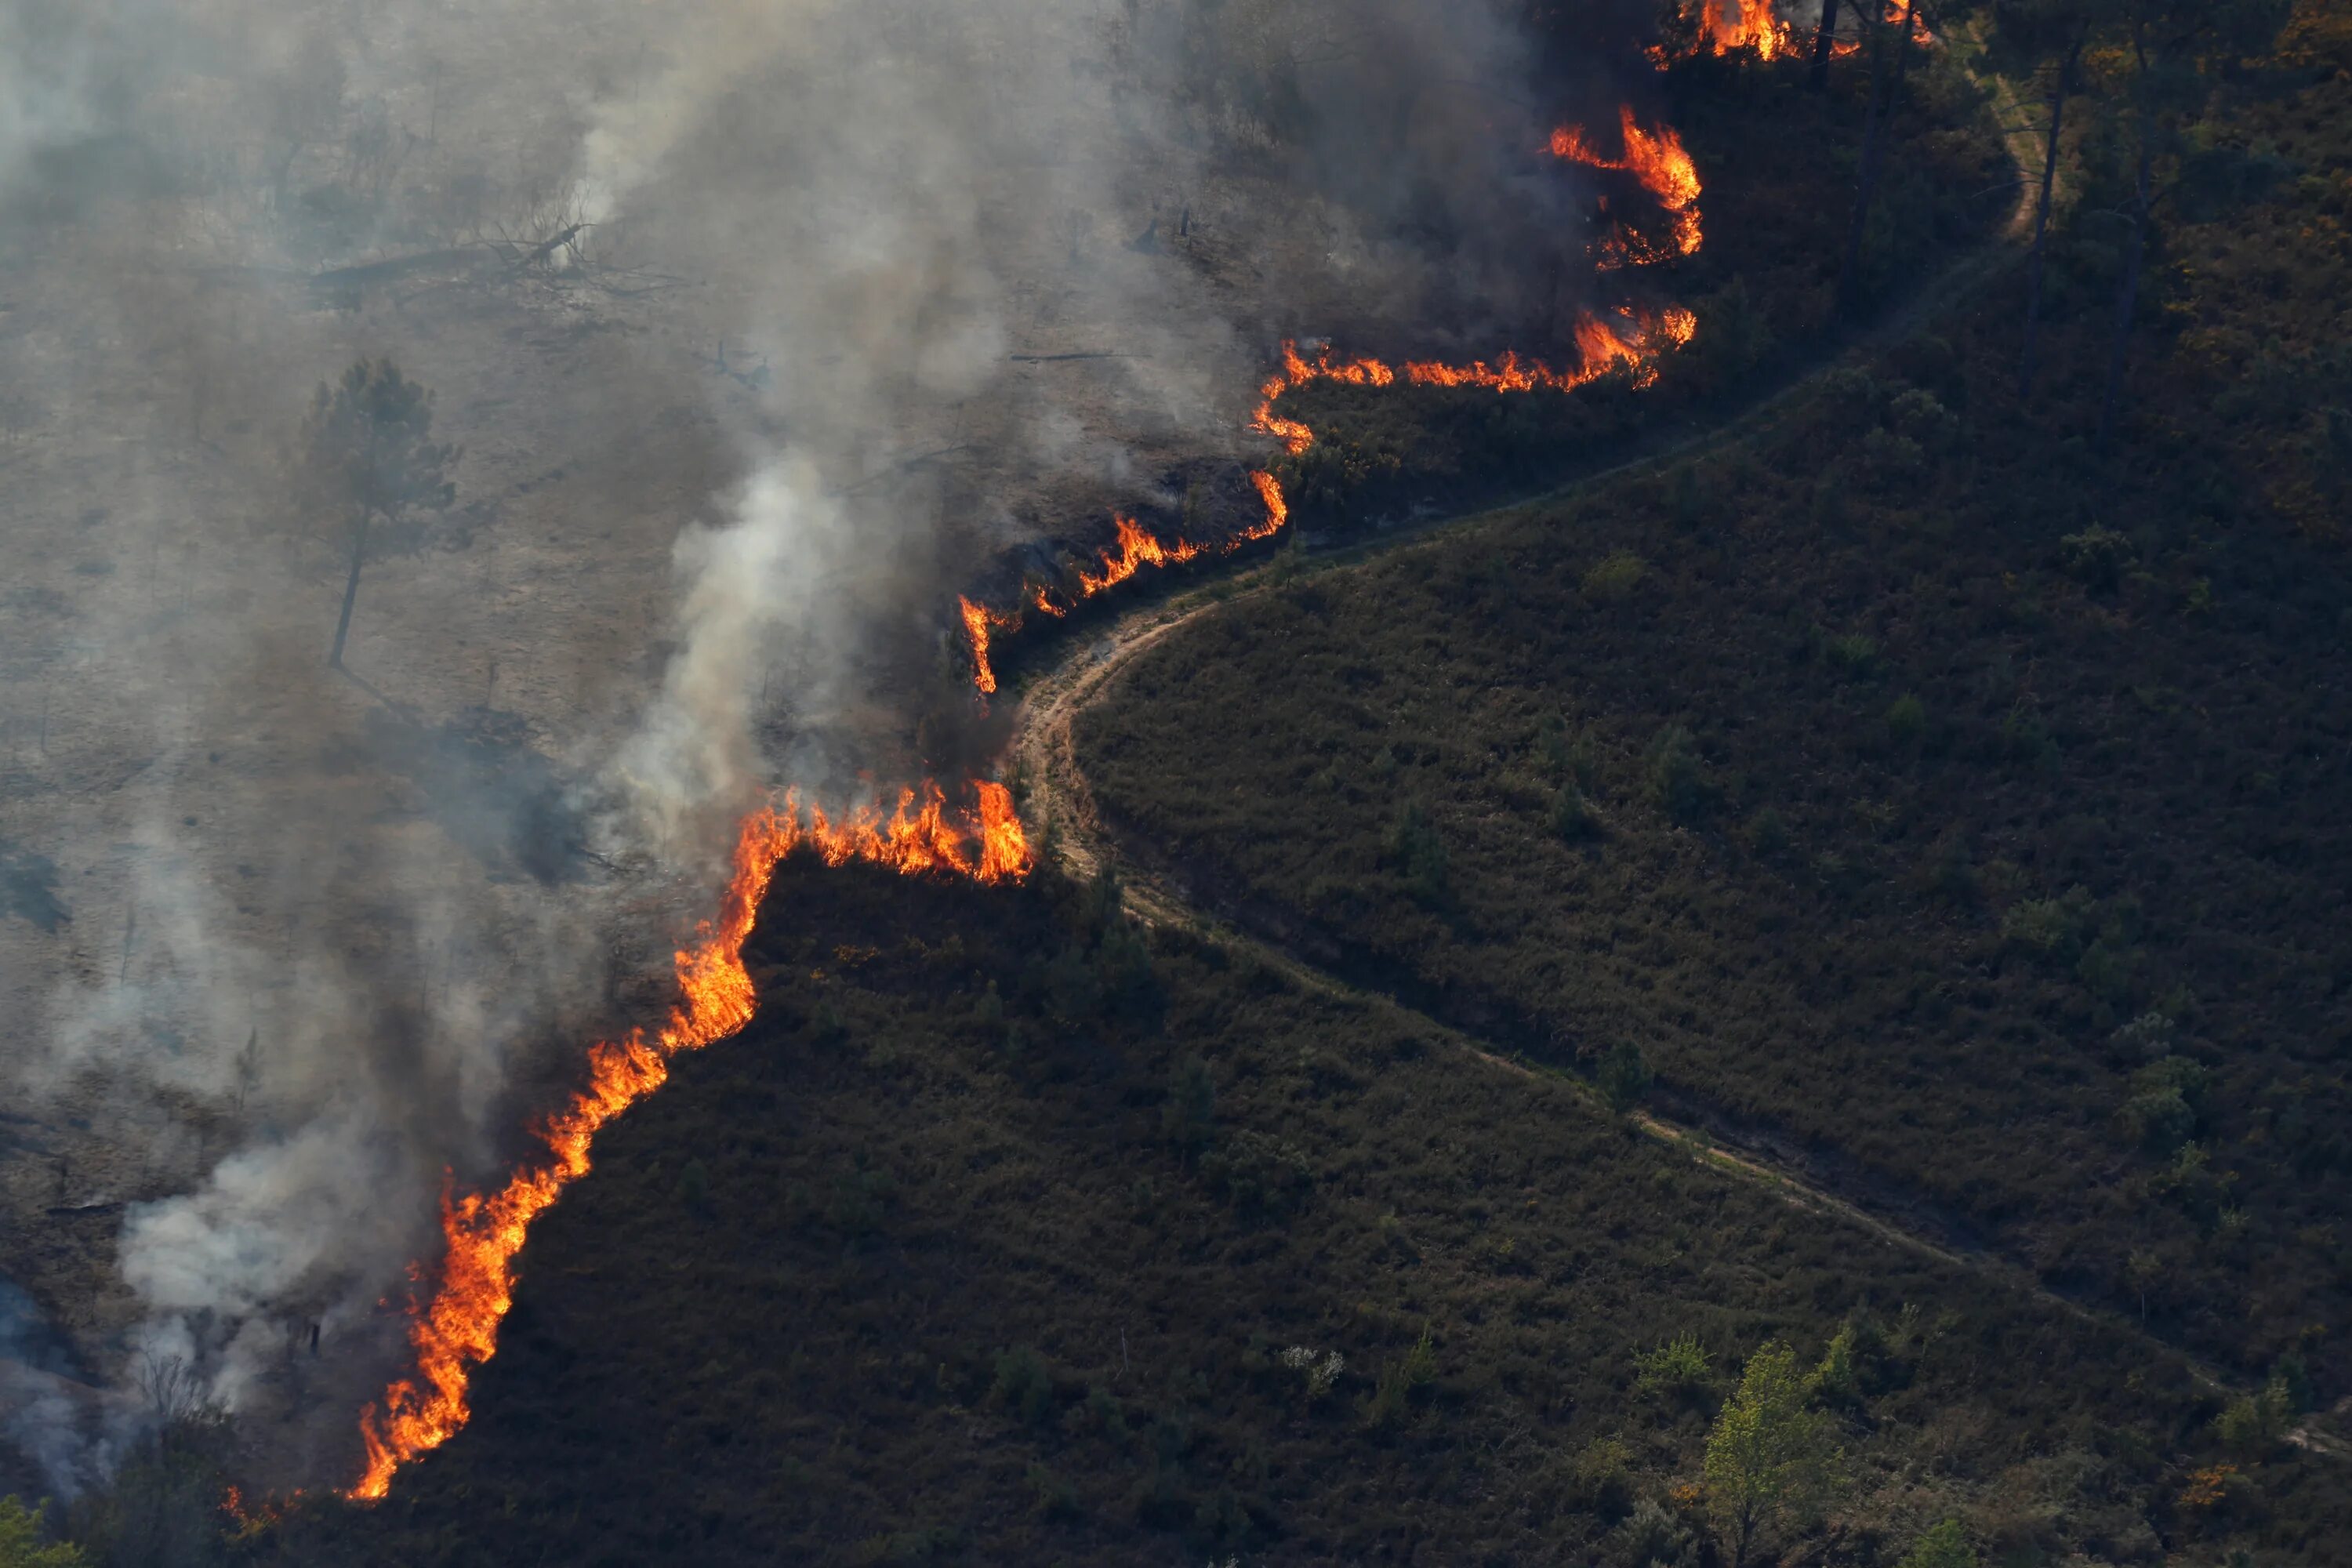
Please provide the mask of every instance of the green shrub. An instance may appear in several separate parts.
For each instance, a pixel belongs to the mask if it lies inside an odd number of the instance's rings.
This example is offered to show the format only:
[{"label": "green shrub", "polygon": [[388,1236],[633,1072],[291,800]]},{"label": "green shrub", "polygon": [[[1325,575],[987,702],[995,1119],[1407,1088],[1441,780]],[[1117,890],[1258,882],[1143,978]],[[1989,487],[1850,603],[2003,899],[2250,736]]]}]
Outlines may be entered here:
[{"label": "green shrub", "polygon": [[1906,694],[1895,701],[1888,709],[1885,717],[1886,731],[1891,742],[1898,747],[1907,748],[1916,745],[1924,738],[1927,727],[1927,709],[1916,695]]},{"label": "green shrub", "polygon": [[1589,736],[1572,732],[1564,719],[1556,714],[1548,716],[1538,731],[1537,752],[1547,768],[1556,776],[1565,775],[1580,788],[1590,793],[1597,788],[1599,752]]},{"label": "green shrub", "polygon": [[1391,830],[1387,847],[1390,862],[1400,874],[1410,895],[1425,905],[1440,908],[1449,900],[1448,854],[1424,808],[1417,802],[1408,801],[1402,806]]},{"label": "green shrub", "polygon": [[1774,807],[1766,806],[1759,809],[1751,818],[1748,826],[1748,839],[1750,847],[1757,855],[1769,857],[1776,855],[1786,849],[1790,840],[1790,831],[1785,820]]},{"label": "green shrub", "polygon": [[2063,962],[2076,958],[2083,945],[2085,927],[2094,905],[2087,890],[2077,885],[2057,899],[2019,900],[2004,912],[2000,931],[2002,941]]},{"label": "green shrub", "polygon": [[1394,1425],[1404,1414],[1414,1390],[1434,1380],[1436,1363],[1431,1331],[1425,1327],[1417,1342],[1402,1357],[1384,1363],[1376,1379],[1375,1387],[1365,1407],[1366,1423],[1377,1428]]},{"label": "green shrub", "polygon": [[1861,445],[1863,467],[1873,481],[1883,488],[1890,488],[1916,480],[1924,475],[1927,465],[1927,454],[1917,439],[1882,427],[1867,433]]},{"label": "green shrub", "polygon": [[69,1543],[43,1544],[45,1504],[28,1510],[16,1496],[0,1497],[0,1568],[83,1568],[86,1560],[79,1548]]},{"label": "green shrub", "polygon": [[2169,1155],[2195,1135],[2200,1122],[2200,1108],[2210,1076],[2201,1065],[2183,1057],[2167,1055],[2134,1072],[2131,1081],[2132,1092],[2121,1110],[2126,1132],[2151,1154]]},{"label": "green shrub", "polygon": [[1033,1461],[1027,1468],[1024,1477],[1032,1493],[1038,1514],[1046,1519],[1076,1518],[1079,1511],[1078,1495],[1074,1485],[1042,1463]]},{"label": "green shrub", "polygon": [[1621,1039],[1601,1059],[1594,1080],[1612,1111],[1622,1116],[1629,1112],[1647,1094],[1654,1079],[1642,1049],[1633,1041]]},{"label": "green shrub", "polygon": [[1553,833],[1564,840],[1574,842],[1596,837],[1599,832],[1599,823],[1591,812],[1581,792],[1572,782],[1562,787],[1555,796],[1549,813],[1549,824]]},{"label": "green shrub", "polygon": [[2128,537],[2099,524],[2061,539],[2058,552],[2059,565],[2069,576],[2095,590],[2110,591],[2117,585],[2124,569],[2130,564],[2135,553]]},{"label": "green shrub", "polygon": [[2214,1421],[2215,1434],[2225,1447],[2242,1458],[2258,1458],[2278,1447],[2298,1411],[2291,1385],[2276,1372],[2259,1391],[2231,1402]]},{"label": "green shrub", "polygon": [[1634,1480],[1632,1450],[1622,1439],[1602,1438],[1590,1443],[1572,1458],[1567,1470],[1567,1500],[1572,1507],[1610,1519],[1621,1518],[1633,1507]]},{"label": "green shrub", "polygon": [[1288,1213],[1303,1204],[1314,1183],[1313,1170],[1300,1152],[1289,1142],[1244,1128],[1235,1131],[1199,1161],[1202,1174],[1212,1189],[1238,1210]]},{"label": "green shrub", "polygon": [[1054,1380],[1045,1362],[1034,1349],[1025,1345],[1002,1351],[995,1359],[989,1398],[1027,1424],[1040,1421],[1051,1407],[1054,1396]]},{"label": "green shrub", "polygon": [[677,1186],[677,1196],[684,1206],[698,1213],[706,1213],[709,1207],[709,1184],[707,1171],[700,1160],[692,1160],[683,1168]]},{"label": "green shrub", "polygon": [[1171,1074],[1161,1117],[1163,1136],[1181,1152],[1194,1152],[1206,1145],[1213,1135],[1214,1080],[1208,1064],[1197,1056],[1189,1055],[1179,1061]]},{"label": "green shrub", "polygon": [[1676,820],[1688,821],[1699,816],[1714,799],[1715,791],[1705,772],[1690,731],[1679,725],[1670,724],[1660,730],[1648,752],[1648,784],[1650,800],[1656,807]]},{"label": "green shrub", "polygon": [[1958,1520],[1947,1519],[1927,1531],[1902,1561],[1899,1568],[1978,1568],[1979,1561]]},{"label": "green shrub", "polygon": [[1640,584],[1646,574],[1646,563],[1640,556],[1629,551],[1621,550],[1612,552],[1590,568],[1583,576],[1581,586],[1583,596],[1593,604],[1612,604],[1627,598]]},{"label": "green shrub", "polygon": [[1863,679],[1874,674],[1880,649],[1876,640],[1864,634],[1851,633],[1831,639],[1824,647],[1825,658],[1832,666],[1851,678]]},{"label": "green shrub", "polygon": [[880,1229],[886,1207],[896,1198],[896,1178],[886,1168],[860,1166],[837,1173],[832,1185],[826,1216],[832,1227],[853,1238],[866,1236]]},{"label": "green shrub", "polygon": [[1697,1568],[1706,1559],[1693,1529],[1654,1500],[1643,1499],[1607,1538],[1608,1554],[1606,1561],[1622,1568]]},{"label": "green shrub", "polygon": [[1862,1375],[1858,1363],[1857,1336],[1853,1324],[1843,1325],[1825,1349],[1823,1357],[1810,1377],[1814,1396],[1827,1404],[1849,1407],[1860,1405],[1863,1396]]},{"label": "green shrub", "polygon": [[1635,1354],[1636,1387],[1644,1392],[1677,1392],[1706,1387],[1711,1381],[1710,1359],[1696,1334],[1685,1334],[1664,1342],[1653,1351]]},{"label": "green shrub", "polygon": [[1925,454],[1940,454],[1951,450],[1962,434],[1961,420],[1929,390],[1914,387],[1897,395],[1888,406],[1887,420],[1892,428],[1918,447]]}]

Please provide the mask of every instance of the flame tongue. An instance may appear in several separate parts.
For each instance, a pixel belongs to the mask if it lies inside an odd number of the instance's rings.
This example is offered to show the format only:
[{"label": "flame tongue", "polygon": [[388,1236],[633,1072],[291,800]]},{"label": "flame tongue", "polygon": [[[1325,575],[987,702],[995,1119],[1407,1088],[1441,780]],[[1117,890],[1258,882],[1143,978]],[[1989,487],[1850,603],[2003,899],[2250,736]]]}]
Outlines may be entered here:
[{"label": "flame tongue", "polygon": [[694,943],[675,955],[679,995],[666,1024],[649,1038],[641,1031],[590,1047],[588,1085],[537,1130],[551,1158],[521,1168],[499,1191],[443,1197],[443,1225],[447,1248],[439,1281],[409,1328],[417,1374],[396,1381],[361,1416],[367,1468],[347,1495],[363,1500],[383,1498],[401,1464],[443,1444],[467,1422],[470,1371],[495,1354],[498,1328],[512,1304],[515,1260],[533,1220],[589,1168],[591,1141],[606,1122],[667,1080],[671,1057],[731,1036],[752,1017],[756,994],[740,956],[778,862],[799,847],[809,846],[830,865],[866,859],[906,874],[950,874],[989,883],[1021,879],[1034,863],[1008,789],[981,781],[973,819],[951,825],[938,784],[903,792],[887,821],[874,805],[835,821],[811,806],[805,823],[797,795],[748,816],[740,827],[730,881],[717,920],[698,927]]},{"label": "flame tongue", "polygon": [[1609,158],[1593,148],[1582,125],[1570,124],[1553,132],[1549,148],[1555,157],[1589,167],[1631,172],[1674,220],[1670,245],[1659,245],[1616,224],[1596,247],[1601,269],[1646,265],[1696,253],[1703,239],[1697,201],[1702,188],[1695,164],[1674,129],[1663,126],[1654,132],[1642,129],[1630,104],[1621,108],[1620,123],[1625,152],[1622,158]]}]

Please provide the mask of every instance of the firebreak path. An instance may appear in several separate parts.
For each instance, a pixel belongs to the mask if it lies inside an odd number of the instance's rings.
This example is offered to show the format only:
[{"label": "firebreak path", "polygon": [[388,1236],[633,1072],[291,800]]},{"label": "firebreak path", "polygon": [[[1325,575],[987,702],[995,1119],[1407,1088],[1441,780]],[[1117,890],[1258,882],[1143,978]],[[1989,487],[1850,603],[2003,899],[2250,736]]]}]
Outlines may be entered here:
[{"label": "firebreak path", "polygon": [[[1107,865],[1118,870],[1129,910],[1149,923],[1191,928],[1253,955],[1301,986],[1409,1018],[1414,1027],[1491,1069],[1562,1084],[1600,1114],[1609,1114],[1596,1090],[1570,1073],[1533,1065],[1382,992],[1367,990],[1318,965],[1265,930],[1247,930],[1192,903],[1178,882],[1125,853],[1107,829],[1076,756],[1074,722],[1139,655],[1214,615],[1227,603],[1271,591],[1300,569],[1262,564],[1224,579],[1218,597],[1197,593],[1126,612],[1092,637],[1068,639],[1024,690],[1013,746],[1033,823],[1052,828],[1050,841],[1066,872],[1084,879]],[[1857,1228],[1876,1239],[1993,1280],[2052,1310],[2141,1341],[2216,1394],[2249,1393],[2242,1381],[2167,1342],[2127,1316],[2057,1293],[2021,1261],[1979,1246],[1938,1239],[1904,1222],[1899,1211],[1920,1209],[1882,1182],[1858,1183],[1841,1194],[1754,1142],[1737,1142],[1646,1110],[1629,1117],[1631,1127],[1732,1177],[1763,1186],[1795,1207]],[[1634,471],[1660,472],[1696,457],[1756,443],[1814,390],[1829,369],[1866,361],[2017,261],[2032,230],[2037,189],[2024,180],[2000,237],[1955,262],[1903,307],[1850,342],[1842,353],[1720,425],[1580,479],[1560,489],[1504,507],[1431,520],[1343,549],[1323,552],[1306,570],[1318,575],[1346,571],[1412,539],[1472,528],[1533,507],[1561,503]],[[2034,169],[2041,149],[2008,82],[1985,77],[2021,172]],[[2310,1419],[2287,1436],[2308,1451],[2352,1459],[2352,1447]]]}]

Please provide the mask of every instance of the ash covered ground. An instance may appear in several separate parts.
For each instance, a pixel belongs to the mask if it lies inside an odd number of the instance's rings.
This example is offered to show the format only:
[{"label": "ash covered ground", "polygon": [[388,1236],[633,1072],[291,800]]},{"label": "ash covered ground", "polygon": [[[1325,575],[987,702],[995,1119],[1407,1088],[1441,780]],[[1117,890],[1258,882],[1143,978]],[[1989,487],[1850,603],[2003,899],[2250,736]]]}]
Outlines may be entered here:
[{"label": "ash covered ground", "polygon": [[[929,774],[984,772],[997,732],[970,700],[951,627],[960,586],[1108,534],[1112,509],[1241,514],[1253,392],[1285,334],[1323,333],[1385,351],[1559,342],[1588,289],[1586,191],[1539,151],[1561,104],[1611,90],[1604,37],[1564,70],[1496,8],[1432,5],[1236,6],[1213,31],[1185,4],[501,4],[8,3],[0,20],[0,1069],[2,1489],[71,1491],[96,1479],[172,1389],[224,1405],[289,1483],[334,1483],[352,1464],[353,1414],[399,1363],[404,1265],[431,1253],[442,1186],[495,1173],[589,1040],[658,1007],[670,949],[708,909],[734,816],[782,784],[851,804]],[[341,668],[327,662],[348,569],[349,515],[296,482],[306,402],[356,361],[387,359],[428,390],[455,496],[380,531],[362,572]]]}]

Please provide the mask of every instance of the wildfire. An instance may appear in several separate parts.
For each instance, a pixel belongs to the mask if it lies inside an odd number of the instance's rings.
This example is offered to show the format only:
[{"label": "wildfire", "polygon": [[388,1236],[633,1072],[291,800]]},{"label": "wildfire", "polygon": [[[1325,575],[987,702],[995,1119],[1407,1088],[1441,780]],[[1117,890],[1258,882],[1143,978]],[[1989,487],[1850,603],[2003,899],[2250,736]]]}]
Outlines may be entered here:
[{"label": "wildfire", "polygon": [[1640,127],[1631,104],[1621,107],[1620,121],[1624,153],[1621,158],[1609,158],[1593,148],[1582,125],[1570,124],[1554,131],[1549,148],[1555,157],[1592,168],[1629,171],[1674,218],[1671,246],[1662,247],[1615,224],[1596,248],[1601,270],[1650,264],[1696,253],[1703,242],[1697,199],[1703,190],[1695,164],[1674,129],[1663,126],[1652,132]]},{"label": "wildfire", "polygon": [[[1778,17],[1773,0],[1702,0],[1692,41],[1678,50],[1656,44],[1644,52],[1660,70],[1703,53],[1721,57],[1747,51],[1765,62],[1802,54],[1807,47],[1795,25]],[[1925,18],[1914,9],[1911,41],[1924,47],[1937,42]],[[1881,22],[1889,26],[1900,23],[1905,0],[1881,0]],[[1860,50],[1860,40],[1841,37],[1832,41],[1832,54],[1843,58]]]},{"label": "wildfire", "polygon": [[1083,596],[1092,596],[1130,578],[1144,565],[1160,567],[1189,562],[1202,554],[1202,547],[1181,539],[1166,545],[1144,531],[1130,517],[1114,516],[1119,552],[1115,555],[1105,552],[1101,558],[1101,575],[1078,573]]},{"label": "wildfire", "polygon": [[[984,696],[996,692],[997,685],[989,657],[992,630],[1018,628],[1022,618],[1018,611],[1003,614],[992,612],[966,597],[960,596],[959,605],[975,664],[975,684]],[[1041,591],[1037,597],[1040,607],[1048,607]]]},{"label": "wildfire", "polygon": [[[1310,361],[1290,341],[1283,343],[1281,368],[1264,383],[1250,427],[1278,439],[1294,457],[1310,448],[1315,436],[1308,425],[1275,415],[1274,403],[1290,390],[1319,380],[1374,388],[1396,384],[1484,388],[1500,393],[1570,392],[1622,370],[1637,389],[1654,384],[1661,354],[1685,345],[1696,332],[1696,316],[1685,309],[1671,307],[1658,311],[1628,310],[1613,324],[1588,311],[1580,314],[1572,331],[1581,363],[1563,370],[1508,352],[1493,363],[1481,360],[1465,364],[1407,361],[1400,369],[1375,358],[1335,359],[1327,345]],[[1125,515],[1114,515],[1117,550],[1099,552],[1097,570],[1078,569],[1074,603],[1098,595],[1135,576],[1142,568],[1182,564],[1212,552],[1212,547],[1179,537],[1163,541]],[[991,651],[995,632],[1019,630],[1028,607],[1058,618],[1070,612],[1045,586],[1030,585],[1024,590],[1024,607],[1000,613],[963,597],[958,600],[978,691],[984,697],[999,690]],[[1227,553],[1277,532],[1288,523],[1289,508],[1278,479],[1269,471],[1253,470],[1247,475],[1264,507],[1264,517],[1213,549]],[[1655,161],[1660,184],[1678,192],[1685,187],[1673,167],[1688,170],[1688,160],[1671,131],[1642,139],[1643,157]],[[1685,183],[1694,198],[1698,185],[1693,174]],[[1572,126],[1558,135],[1580,135]]]},{"label": "wildfire", "polygon": [[752,812],[742,823],[719,918],[698,927],[693,942],[674,955],[678,994],[667,1023],[649,1037],[642,1030],[589,1048],[589,1084],[537,1130],[550,1157],[520,1168],[496,1193],[443,1196],[446,1258],[429,1300],[410,1310],[416,1374],[395,1381],[361,1416],[366,1470],[347,1495],[362,1500],[383,1498],[399,1466],[448,1440],[470,1417],[467,1396],[472,1369],[495,1354],[499,1326],[513,1302],[514,1262],[532,1221],[590,1168],[590,1142],[604,1124],[667,1079],[670,1058],[737,1033],[753,1016],[755,990],[740,957],[776,865],[804,847],[833,866],[864,859],[908,875],[951,875],[990,883],[1021,879],[1034,861],[1006,787],[980,781],[975,811],[950,822],[944,794],[935,783],[903,791],[887,820],[874,805],[835,820],[788,793],[782,803]]}]

